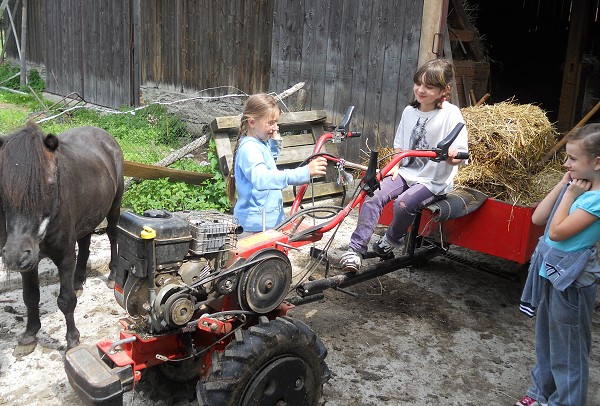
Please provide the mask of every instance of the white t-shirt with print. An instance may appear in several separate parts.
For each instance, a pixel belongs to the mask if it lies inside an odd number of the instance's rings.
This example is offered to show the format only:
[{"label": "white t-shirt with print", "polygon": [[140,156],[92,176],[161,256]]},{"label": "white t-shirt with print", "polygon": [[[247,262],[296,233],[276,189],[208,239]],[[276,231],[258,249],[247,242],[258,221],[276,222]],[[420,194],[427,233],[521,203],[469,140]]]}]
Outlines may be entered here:
[{"label": "white t-shirt with print", "polygon": [[[394,138],[394,148],[400,148],[404,150],[421,149],[432,149],[453,130],[459,122],[466,123],[458,106],[445,101],[441,108],[428,112],[422,112],[415,108],[408,105],[404,110]],[[458,165],[450,165],[445,162],[435,162],[427,158],[406,158],[402,161],[399,173],[407,182],[410,187],[416,183],[424,184],[435,195],[446,194],[453,190],[453,181],[458,169]],[[465,125],[451,146],[462,152],[468,152],[468,133]]]}]

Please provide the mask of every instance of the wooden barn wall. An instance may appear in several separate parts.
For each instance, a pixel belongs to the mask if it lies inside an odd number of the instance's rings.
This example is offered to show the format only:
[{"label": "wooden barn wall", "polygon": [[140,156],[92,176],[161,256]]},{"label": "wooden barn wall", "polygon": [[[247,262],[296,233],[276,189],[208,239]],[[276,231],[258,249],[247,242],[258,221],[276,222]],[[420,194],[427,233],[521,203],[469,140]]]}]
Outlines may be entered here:
[{"label": "wooden barn wall", "polygon": [[[28,18],[32,23],[28,24],[28,29],[26,41],[26,48],[27,60],[36,64],[43,65],[45,60],[44,37],[45,33],[44,29],[45,25],[45,19],[44,12],[46,0],[40,0],[35,2],[28,1]],[[16,0],[9,0],[9,6],[13,16],[13,20],[17,29],[20,42],[21,32],[20,30],[22,18],[22,11],[21,2],[18,3],[18,7],[15,7]],[[18,55],[15,39],[11,32],[10,36],[11,40],[7,44],[7,54],[17,59]],[[7,28],[10,24],[8,16],[5,11],[5,24]]]},{"label": "wooden barn wall", "polygon": [[[152,82],[172,85],[183,92],[209,89],[220,86],[230,86],[247,93],[269,91],[269,80],[271,45],[271,27],[273,23],[273,5],[276,0],[181,0],[173,2],[158,0],[147,0],[142,2],[140,9],[140,62],[142,83]],[[223,94],[223,88],[214,91],[215,94]]]},{"label": "wooden barn wall", "polygon": [[[131,0],[40,0],[33,2],[28,0],[28,16],[27,57],[28,61],[45,65],[46,75],[46,91],[64,96],[75,92],[89,102],[100,105],[115,107],[132,104],[130,41],[131,29],[130,12]],[[21,23],[21,8],[18,6],[15,21],[19,34]],[[14,58],[19,57],[12,41],[8,53]],[[15,0],[9,2],[14,9]]]},{"label": "wooden barn wall", "polygon": [[349,105],[354,105],[355,109],[350,128],[363,133],[362,140],[351,140],[345,144],[345,155],[349,160],[358,158],[359,148],[364,149],[365,137],[369,138],[369,147],[390,146],[403,109],[412,99],[412,77],[417,67],[423,0],[361,0],[355,1],[333,0],[277,0],[275,6],[271,67],[270,90],[280,92],[303,80],[307,91],[306,109],[324,109],[333,123],[337,124]]},{"label": "wooden barn wall", "polygon": [[348,158],[355,157],[367,136],[371,147],[390,145],[403,108],[412,98],[412,76],[417,66],[423,4],[423,0],[176,0],[41,0],[29,3],[29,59],[46,65],[48,91],[62,95],[77,92],[90,102],[113,107],[137,104],[139,84],[167,85],[185,93],[214,88],[213,94],[224,94],[224,89],[251,93],[263,91],[280,92],[302,81],[307,94],[305,109],[325,109],[332,123],[338,123],[349,104],[356,106],[351,128],[366,135],[362,140],[347,142]]}]

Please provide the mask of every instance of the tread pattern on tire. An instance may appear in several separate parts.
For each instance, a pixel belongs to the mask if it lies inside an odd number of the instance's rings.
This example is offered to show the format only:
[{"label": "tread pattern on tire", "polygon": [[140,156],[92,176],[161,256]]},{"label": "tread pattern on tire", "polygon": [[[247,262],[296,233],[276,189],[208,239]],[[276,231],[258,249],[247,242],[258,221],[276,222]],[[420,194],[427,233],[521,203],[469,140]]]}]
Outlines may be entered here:
[{"label": "tread pattern on tire", "polygon": [[281,355],[290,354],[297,356],[309,364],[314,375],[315,383],[315,404],[321,397],[323,384],[330,378],[330,372],[325,362],[327,351],[324,345],[314,332],[302,321],[289,317],[279,317],[271,321],[267,317],[261,316],[258,324],[243,332],[243,341],[232,340],[223,352],[214,352],[212,370],[209,375],[198,382],[197,389],[197,398],[199,406],[230,405],[238,405],[241,399],[245,388],[257,370],[267,363],[274,357]]}]

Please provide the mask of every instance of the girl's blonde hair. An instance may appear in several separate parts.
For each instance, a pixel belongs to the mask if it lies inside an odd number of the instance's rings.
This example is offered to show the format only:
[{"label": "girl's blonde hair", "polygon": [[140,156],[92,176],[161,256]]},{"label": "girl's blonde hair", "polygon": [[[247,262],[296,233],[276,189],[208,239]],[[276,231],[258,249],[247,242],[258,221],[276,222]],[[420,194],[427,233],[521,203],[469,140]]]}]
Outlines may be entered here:
[{"label": "girl's blonde hair", "polygon": [[240,139],[248,134],[248,120],[251,118],[258,120],[265,118],[270,118],[281,112],[281,110],[274,96],[263,93],[259,93],[250,96],[246,101],[244,105],[240,124],[240,128],[233,154],[232,165],[228,174],[226,182],[226,193],[232,205],[234,205],[236,200],[236,186],[234,169],[237,151],[239,145]]},{"label": "girl's blonde hair", "polygon": [[[447,90],[451,85],[454,79],[454,73],[452,63],[445,59],[434,59],[423,64],[416,72],[413,77],[413,81],[415,84],[419,84],[423,81],[427,85],[435,87],[441,90]],[[413,107],[418,108],[420,104],[417,100],[414,100],[409,104]],[[436,102],[436,108],[441,108],[444,97]],[[446,98],[450,97],[450,91],[447,92]]]}]

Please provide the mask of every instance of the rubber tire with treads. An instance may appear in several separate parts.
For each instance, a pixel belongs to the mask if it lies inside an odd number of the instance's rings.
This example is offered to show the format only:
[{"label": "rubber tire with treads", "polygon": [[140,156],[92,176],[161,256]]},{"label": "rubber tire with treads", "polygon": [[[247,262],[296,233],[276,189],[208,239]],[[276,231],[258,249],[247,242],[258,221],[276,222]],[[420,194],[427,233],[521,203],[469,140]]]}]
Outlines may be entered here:
[{"label": "rubber tire with treads", "polygon": [[273,320],[261,316],[258,324],[240,332],[227,346],[224,352],[216,351],[213,355],[213,362],[211,370],[208,375],[200,380],[197,385],[197,399],[200,406],[274,406],[280,399],[290,406],[311,406],[318,405],[321,398],[323,384],[329,379],[330,373],[325,361],[327,351],[322,342],[308,326],[299,320],[288,317],[279,317]]}]

